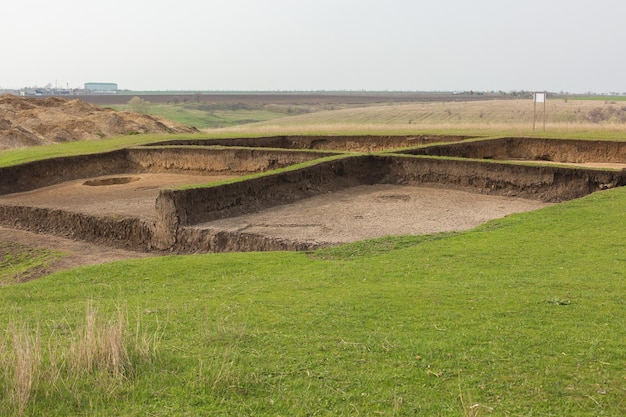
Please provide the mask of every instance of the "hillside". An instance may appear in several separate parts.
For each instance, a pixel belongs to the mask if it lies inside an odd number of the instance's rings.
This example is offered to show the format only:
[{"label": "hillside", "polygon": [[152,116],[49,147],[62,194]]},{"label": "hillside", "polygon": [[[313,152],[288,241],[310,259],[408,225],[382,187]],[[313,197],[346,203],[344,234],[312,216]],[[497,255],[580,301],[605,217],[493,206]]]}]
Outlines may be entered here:
[{"label": "hillside", "polygon": [[4,149],[64,142],[99,139],[112,136],[145,133],[193,133],[195,129],[163,118],[126,111],[118,111],[89,104],[77,99],[68,99],[55,97],[41,98],[31,98],[3,95],[0,98],[0,150]]}]

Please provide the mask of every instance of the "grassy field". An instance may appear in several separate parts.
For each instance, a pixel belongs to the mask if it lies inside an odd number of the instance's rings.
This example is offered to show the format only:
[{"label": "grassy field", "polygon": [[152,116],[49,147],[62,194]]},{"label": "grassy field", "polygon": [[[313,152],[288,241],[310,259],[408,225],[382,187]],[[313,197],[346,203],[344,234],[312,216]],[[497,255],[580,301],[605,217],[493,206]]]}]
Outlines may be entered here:
[{"label": "grassy field", "polygon": [[[201,129],[217,129],[272,120],[296,115],[348,106],[334,105],[311,105],[293,104],[289,105],[246,103],[239,103],[227,104],[192,102],[194,101],[163,104],[164,103],[152,103],[148,101],[142,111],[149,114],[159,116]],[[108,106],[117,110],[133,110],[130,105],[112,105]]]},{"label": "grassy field", "polygon": [[554,99],[547,102],[545,132],[543,126],[543,107],[538,107],[536,113],[531,100],[501,100],[466,102],[437,102],[373,106],[322,111],[235,127],[228,131],[238,131],[242,133],[253,130],[268,134],[287,131],[295,133],[320,132],[342,132],[379,133],[383,131],[399,134],[405,134],[417,131],[446,134],[461,131],[468,134],[486,135],[547,136],[589,137],[594,136],[605,138],[624,138],[626,134],[626,105],[617,101],[581,100]]},{"label": "grassy field", "polygon": [[[307,253],[280,252],[158,257],[69,270],[26,283],[16,284],[61,253],[0,243],[0,416],[114,415],[119,416],[415,416],[621,416],[626,414],[626,357],[624,353],[623,319],[626,302],[626,188],[619,188],[529,213],[512,215],[460,234],[391,237]],[[299,133],[433,133],[532,134],[527,117],[519,130],[515,120],[497,121],[510,112],[528,117],[527,103],[511,103],[507,111],[502,103],[484,103],[481,111],[471,103],[440,103],[322,111],[204,133],[201,137]],[[156,136],[137,136],[0,152],[0,167],[52,156],[99,152],[164,139]],[[626,139],[625,127],[617,122],[551,122],[544,136]],[[590,101],[590,105],[571,101],[561,103],[570,111],[586,112],[619,104]],[[446,109],[462,119],[445,119]]]},{"label": "grassy field", "polygon": [[[621,135],[626,129],[626,97],[614,97],[556,98],[548,99],[545,110],[546,129],[544,134],[544,109],[541,104],[535,109],[532,99],[498,99],[483,101],[459,101],[419,102],[407,104],[329,105],[277,105],[241,104],[223,105],[191,102],[186,103],[152,104],[148,106],[148,113],[161,116],[207,131],[226,129],[234,131],[271,134],[286,133],[370,132],[375,133],[385,132],[402,133],[415,131],[452,132],[460,129],[477,134],[542,135],[591,133]],[[129,106],[111,106],[118,109],[127,109]]]},{"label": "grassy field", "polygon": [[[618,416],[626,414],[626,384],[622,321],[626,296],[626,236],[618,225],[626,224],[626,189],[616,189],[534,212],[510,216],[462,234],[389,238],[310,253],[238,253],[156,258],[70,270],[28,283],[5,287],[0,290],[0,316],[2,360],[0,415],[150,415],[165,416],[212,415],[415,415],[444,416],[495,415],[526,416],[535,415]],[[76,347],[98,337],[84,330],[91,321],[118,330],[124,367],[76,365]],[[29,386],[27,398],[20,403],[16,386]],[[18,375],[32,375],[31,384],[15,384]]]}]

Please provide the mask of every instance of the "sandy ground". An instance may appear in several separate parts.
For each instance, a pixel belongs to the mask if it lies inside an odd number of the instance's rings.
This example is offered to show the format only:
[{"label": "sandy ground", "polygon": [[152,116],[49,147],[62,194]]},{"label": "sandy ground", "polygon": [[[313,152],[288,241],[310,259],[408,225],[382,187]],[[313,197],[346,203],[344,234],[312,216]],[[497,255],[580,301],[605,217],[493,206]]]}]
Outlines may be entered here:
[{"label": "sandy ground", "polygon": [[[89,214],[131,216],[146,219],[156,219],[155,202],[160,189],[193,184],[203,184],[233,178],[234,176],[168,174],[157,174],[143,173],[137,174],[114,175],[71,181],[27,192],[0,196],[0,204],[17,204],[25,206],[54,208]],[[134,180],[125,184],[99,185],[85,185],[89,183],[122,178],[126,178]]]},{"label": "sandy ground", "polygon": [[[538,201],[477,194],[454,190],[392,185],[372,185],[355,187],[276,207],[253,214],[220,220],[194,226],[204,228],[246,232],[298,241],[331,244],[350,242],[363,239],[402,234],[426,234],[449,231],[467,230],[487,221],[513,213],[539,209],[547,205]],[[184,184],[203,183],[230,178],[225,176],[206,176],[171,174],[131,174],[101,177],[94,180],[107,180],[111,178],[132,177],[134,181],[123,184],[91,186],[85,185],[86,179],[69,182],[28,192],[1,196],[0,204],[15,204],[57,208],[94,214],[138,216],[149,219],[155,216],[154,203],[160,189]],[[48,272],[78,266],[156,255],[110,248],[95,244],[0,227],[0,241],[8,242],[63,251],[68,255],[49,266]]]},{"label": "sandy ground", "polygon": [[477,194],[455,190],[408,186],[382,185],[362,186],[318,196],[291,204],[276,207],[256,213],[204,223],[194,227],[244,232],[299,241],[332,244],[344,243],[390,235],[415,234],[430,234],[440,232],[468,230],[493,219],[504,217],[512,213],[536,210],[549,205],[538,201]]}]

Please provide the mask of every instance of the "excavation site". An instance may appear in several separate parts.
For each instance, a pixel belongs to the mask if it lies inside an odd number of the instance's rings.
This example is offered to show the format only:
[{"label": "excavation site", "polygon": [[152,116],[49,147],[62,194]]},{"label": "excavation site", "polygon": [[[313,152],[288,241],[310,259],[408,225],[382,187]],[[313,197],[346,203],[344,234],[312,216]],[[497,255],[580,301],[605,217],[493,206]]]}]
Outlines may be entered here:
[{"label": "excavation site", "polygon": [[467,230],[493,219],[532,210],[626,184],[626,142],[517,138],[483,139],[473,136],[412,136],[284,136],[256,138],[173,140],[98,154],[50,159],[0,169],[0,226],[142,252],[189,253],[278,250],[305,250],[390,235],[421,234]]}]

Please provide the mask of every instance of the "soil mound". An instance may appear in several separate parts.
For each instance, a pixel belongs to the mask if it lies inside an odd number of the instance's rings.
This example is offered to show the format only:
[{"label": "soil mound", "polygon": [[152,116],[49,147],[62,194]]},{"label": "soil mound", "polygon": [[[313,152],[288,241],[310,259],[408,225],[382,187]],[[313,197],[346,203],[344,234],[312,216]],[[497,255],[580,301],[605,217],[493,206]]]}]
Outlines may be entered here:
[{"label": "soil mound", "polygon": [[145,133],[191,133],[197,130],[160,117],[146,115],[128,111],[118,111],[89,104],[77,99],[68,99],[56,97],[40,98],[29,98],[3,94],[0,98],[0,150],[11,148],[83,140],[94,140],[117,135]]}]

